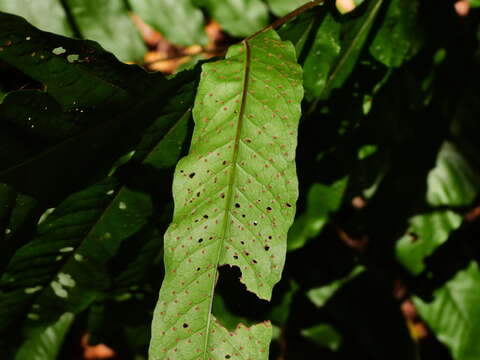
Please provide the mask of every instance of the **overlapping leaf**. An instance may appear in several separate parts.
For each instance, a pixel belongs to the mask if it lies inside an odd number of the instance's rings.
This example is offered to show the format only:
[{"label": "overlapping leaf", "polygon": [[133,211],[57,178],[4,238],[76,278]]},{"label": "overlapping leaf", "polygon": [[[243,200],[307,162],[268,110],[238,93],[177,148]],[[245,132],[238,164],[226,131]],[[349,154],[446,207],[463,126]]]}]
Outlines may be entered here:
[{"label": "overlapping leaf", "polygon": [[67,15],[60,1],[56,0],[30,1],[32,0],[17,0],[13,1],[9,0],[0,0],[0,11],[6,12],[19,15],[23,17],[36,26],[43,30],[67,36],[73,36],[73,31],[67,19]]},{"label": "overlapping leaf", "polygon": [[106,1],[88,0],[65,0],[83,37],[97,41],[106,49],[113,52],[118,58],[124,61],[138,61],[143,59],[143,56],[147,50],[138,30],[130,18],[127,10],[126,3],[122,0],[110,0]]},{"label": "overlapping leaf", "polygon": [[323,99],[327,98],[331,90],[341,87],[348,78],[353,70],[355,66],[375,20],[383,3],[383,0],[371,0],[361,16],[345,24],[342,31],[345,35],[342,40],[340,54],[337,58],[334,65],[329,73],[321,98]]},{"label": "overlapping leaf", "polygon": [[438,339],[450,349],[452,355],[455,360],[474,360],[480,358],[480,348],[478,343],[478,339],[480,332],[480,308],[478,305],[480,302],[480,273],[478,265],[475,261],[472,261],[467,268],[458,272],[454,278],[449,281],[442,287],[435,291],[433,301],[429,302],[424,301],[418,298],[414,299],[415,304],[421,316],[435,333]]},{"label": "overlapping leaf", "polygon": [[160,32],[171,42],[180,45],[186,46],[196,44],[204,44],[206,41],[206,36],[203,28],[204,22],[203,15],[200,9],[194,7],[191,0],[177,0],[173,2],[168,0],[155,1],[153,0],[129,0],[134,11],[146,22]]},{"label": "overlapping leaf", "polygon": [[[459,153],[457,148],[452,143],[446,142],[442,147],[438,155],[436,167],[429,173],[428,178],[427,202],[432,208],[431,212],[414,216],[410,220],[410,225],[405,234],[397,243],[396,249],[397,259],[410,271],[415,274],[421,273],[425,269],[424,259],[435,251],[440,245],[446,242],[451,232],[457,229],[462,224],[462,216],[455,211],[455,207],[471,205],[477,193],[480,180],[463,156]],[[442,209],[435,209],[435,207],[445,207]]]},{"label": "overlapping leaf", "polygon": [[[106,49],[113,52],[116,56],[125,61],[142,60],[147,49],[138,30],[129,16],[125,2],[121,0],[97,1],[61,0],[34,1],[22,0],[16,1],[0,0],[0,11],[16,14],[25,18],[32,24],[43,30],[67,36],[79,36],[97,41]],[[72,18],[66,15],[68,11]]]},{"label": "overlapping leaf", "polygon": [[[13,257],[0,282],[0,331],[4,331],[28,309],[30,326],[40,323],[52,323],[64,312],[78,313],[104,294],[112,283],[105,266],[116,254],[122,243],[139,232],[152,220],[154,205],[150,194],[139,189],[123,186],[117,178],[111,177],[67,198],[39,227],[37,238],[20,249]],[[148,132],[139,149],[139,155],[133,158],[151,171],[161,172],[165,168],[172,167],[178,159],[187,131],[187,123],[190,112],[185,110],[190,106],[193,99],[193,88],[189,86],[182,102],[173,102],[164,109],[168,112],[159,119]]]},{"label": "overlapping leaf", "polygon": [[[1,181],[12,184],[22,191],[55,200],[86,185],[87,178],[91,181],[95,173],[109,168],[116,158],[132,149],[141,136],[142,132],[162,110],[162,105],[184,82],[194,80],[195,76],[186,72],[168,81],[160,74],[148,74],[138,67],[122,64],[92,41],[75,40],[40,31],[16,16],[0,13],[0,41],[3,45],[0,58],[46,86],[47,94],[32,92],[17,93],[11,100],[0,105],[2,131],[0,135],[4,154],[11,154],[7,162],[2,162],[0,173]],[[78,55],[75,61],[68,56]],[[64,168],[62,172],[56,171],[59,167]],[[64,53],[55,50],[63,49]],[[59,135],[52,139],[53,134]],[[45,118],[50,119],[47,124]]]},{"label": "overlapping leaf", "polygon": [[390,67],[398,67],[412,56],[418,48],[418,43],[421,37],[421,31],[418,27],[417,17],[418,15],[419,1],[413,0],[407,1],[393,0],[389,5],[383,22],[374,39],[370,46],[370,52],[377,60]]},{"label": "overlapping leaf", "polygon": [[267,359],[271,328],[269,324],[259,324],[250,328],[240,327],[231,334],[216,321],[211,312],[219,266],[228,264],[240,268],[242,275],[241,281],[247,289],[263,299],[270,299],[273,286],[279,280],[285,256],[287,231],[293,220],[297,191],[297,185],[294,160],[297,129],[303,92],[301,87],[302,73],[296,62],[295,52],[292,45],[281,41],[276,33],[271,30],[231,48],[224,61],[204,65],[194,110],[196,124],[189,156],[181,160],[177,166],[173,188],[175,203],[174,219],[165,236],[165,277],[154,316],[150,354],[152,360],[185,357],[200,359],[214,358],[219,359],[239,357],[257,359]]},{"label": "overlapping leaf", "polygon": [[64,313],[55,324],[47,327],[42,327],[38,329],[34,329],[29,335],[28,340],[19,348],[14,360],[53,360],[57,359],[59,353],[65,337],[73,322],[74,318],[73,314],[69,313]]},{"label": "overlapping leaf", "polygon": [[194,3],[200,6],[207,8],[212,17],[219,22],[223,30],[236,37],[246,37],[258,31],[268,23],[268,10],[265,4],[260,0],[225,0],[221,1],[213,0],[194,0]]}]

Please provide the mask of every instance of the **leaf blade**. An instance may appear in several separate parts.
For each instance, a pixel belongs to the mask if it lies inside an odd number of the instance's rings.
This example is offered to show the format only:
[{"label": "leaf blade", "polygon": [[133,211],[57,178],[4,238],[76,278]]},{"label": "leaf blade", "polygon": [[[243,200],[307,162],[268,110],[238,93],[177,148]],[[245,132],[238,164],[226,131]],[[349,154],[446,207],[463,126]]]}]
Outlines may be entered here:
[{"label": "leaf blade", "polygon": [[[285,256],[287,231],[293,220],[296,199],[298,195],[294,155],[301,100],[303,96],[301,70],[296,63],[295,51],[291,44],[282,43],[275,32],[269,31],[230,49],[224,61],[204,65],[194,109],[195,128],[189,155],[178,162],[173,187],[175,206],[174,218],[165,236],[165,277],[153,319],[150,355],[155,360],[195,353],[197,358],[207,358],[222,344],[216,334],[224,334],[226,330],[216,322],[211,312],[218,267],[223,265],[238,266],[244,274],[240,282],[262,299],[270,299],[273,286],[279,279]],[[255,333],[262,346],[249,341],[242,351],[248,354],[250,348],[255,350],[255,358],[264,359],[268,354],[266,346],[271,336],[270,324],[258,324],[248,330]],[[191,342],[178,347],[175,340],[181,334]],[[240,327],[237,331],[241,334],[246,328]],[[279,57],[283,59],[281,63],[274,60]]]}]

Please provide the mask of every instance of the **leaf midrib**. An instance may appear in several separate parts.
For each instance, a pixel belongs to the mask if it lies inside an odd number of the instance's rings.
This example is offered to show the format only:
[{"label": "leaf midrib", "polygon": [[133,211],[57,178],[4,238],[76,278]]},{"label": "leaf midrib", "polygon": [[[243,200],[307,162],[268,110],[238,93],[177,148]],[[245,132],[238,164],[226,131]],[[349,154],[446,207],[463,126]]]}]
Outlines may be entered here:
[{"label": "leaf midrib", "polygon": [[242,88],[242,92],[238,120],[234,142],[233,153],[231,164],[232,169],[230,175],[226,197],[226,200],[222,226],[222,234],[219,246],[218,244],[215,265],[215,276],[212,276],[211,284],[209,309],[205,334],[204,348],[203,355],[203,359],[206,360],[207,356],[208,345],[210,334],[210,328],[212,321],[212,310],[215,287],[218,275],[218,268],[227,230],[229,213],[233,196],[234,182],[236,176],[236,172],[239,149],[240,139],[245,110],[250,72],[250,48],[247,40],[242,41],[245,53],[245,59],[244,74]]}]

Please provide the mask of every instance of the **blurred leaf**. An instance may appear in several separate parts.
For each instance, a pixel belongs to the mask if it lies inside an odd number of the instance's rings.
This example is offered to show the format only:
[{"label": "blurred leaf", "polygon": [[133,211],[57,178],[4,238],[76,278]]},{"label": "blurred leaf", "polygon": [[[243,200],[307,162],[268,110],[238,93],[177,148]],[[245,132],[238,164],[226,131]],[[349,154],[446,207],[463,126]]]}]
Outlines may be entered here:
[{"label": "blurred leaf", "polygon": [[26,341],[21,346],[18,350],[15,360],[56,360],[64,339],[74,319],[74,315],[70,313],[64,313],[53,325],[46,327],[42,327],[33,330]]},{"label": "blurred leaf", "polygon": [[472,261],[466,269],[460,271],[450,280],[446,284],[435,291],[433,301],[427,303],[419,298],[413,299],[420,316],[425,320],[440,342],[444,343],[450,350],[454,360],[475,360],[480,358],[480,348],[478,342],[480,331],[480,308],[478,305],[480,302],[480,273],[477,262]]},{"label": "blurred leaf", "polygon": [[107,50],[113,52],[121,61],[142,61],[147,49],[140,35],[139,31],[135,26],[128,13],[124,0],[109,0],[105,1],[91,0],[65,0],[81,33],[84,37],[97,41]]},{"label": "blurred leaf", "polygon": [[222,29],[231,35],[237,37],[248,37],[268,24],[269,19],[267,6],[260,0],[224,0],[220,1],[216,0],[193,0],[195,4],[207,8],[213,19],[220,23]]},{"label": "blurred leaf", "polygon": [[419,0],[413,0],[406,1],[398,0],[392,0],[389,5],[383,22],[370,46],[370,53],[380,62],[389,67],[397,67],[401,66],[403,62],[411,58],[419,48],[418,43],[420,41],[421,31],[418,27],[417,15],[418,17]]},{"label": "blurred leaf", "polygon": [[240,323],[248,325],[252,325],[252,322],[245,318],[234,315],[229,309],[224,299],[221,295],[216,295],[213,300],[212,308],[212,312],[215,316],[221,323],[224,327],[230,331],[234,331],[235,329]]},{"label": "blurred leaf", "polygon": [[428,185],[427,196],[428,203],[432,206],[468,206],[472,204],[478,193],[480,182],[480,176],[469,164],[459,151],[456,145],[449,142],[445,142],[439,152],[435,168],[429,173],[427,181]]},{"label": "blurred leaf", "polygon": [[453,210],[445,209],[435,210],[435,207],[454,207],[471,205],[478,192],[480,181],[479,175],[475,173],[465,159],[451,142],[445,142],[439,152],[435,168],[430,171],[427,180],[428,185],[426,199],[433,210],[429,213],[416,215],[409,220],[409,227],[404,236],[399,239],[396,246],[396,254],[398,261],[414,274],[419,275],[425,268],[424,259],[431,254],[448,239],[451,232],[459,228],[462,222],[462,216]]},{"label": "blurred leaf", "polygon": [[346,276],[342,278],[333,281],[329,284],[321,287],[311,289],[307,291],[307,296],[312,302],[317,307],[323,307],[332,296],[345,284],[349,282],[365,271],[365,267],[358,265]]},{"label": "blurred leaf", "polygon": [[383,0],[370,0],[360,17],[345,23],[342,30],[343,36],[341,44],[341,52],[329,74],[325,87],[320,99],[326,99],[332,90],[341,87],[348,78],[353,70],[357,62],[369,33],[383,3]]},{"label": "blurred leaf", "polygon": [[297,58],[301,55],[310,33],[315,24],[316,16],[315,12],[306,12],[293,19],[282,26],[278,31],[278,33],[283,40],[292,42],[295,46]]},{"label": "blurred leaf", "polygon": [[399,239],[396,246],[396,253],[398,261],[412,273],[416,275],[420,274],[425,268],[424,259],[432,253],[449,238],[451,232],[459,228],[462,222],[462,217],[453,211],[443,210],[441,211],[436,211],[426,214],[417,215],[409,219],[409,226],[406,234]]},{"label": "blurred leaf", "polygon": [[330,72],[341,50],[340,41],[341,24],[335,20],[331,14],[327,13],[317,31],[311,47],[305,59],[303,67],[304,69],[304,85],[306,93],[306,98],[309,100],[320,97],[324,89]]},{"label": "blurred leaf", "polygon": [[300,287],[293,279],[289,283],[289,288],[287,292],[283,295],[281,303],[275,306],[271,311],[269,315],[269,319],[271,320],[274,325],[280,326],[284,326],[287,322],[291,311],[291,307],[293,299],[296,294],[300,289]]},{"label": "blurred leaf", "polygon": [[203,29],[204,23],[203,15],[201,11],[193,6],[191,0],[177,0],[174,2],[167,0],[129,0],[134,11],[147,23],[162,34],[167,39],[172,43],[179,45],[186,46],[197,44],[205,45],[207,40],[206,34]]},{"label": "blurred leaf", "polygon": [[0,274],[2,273],[10,258],[15,251],[29,239],[37,223],[38,219],[39,206],[38,201],[30,197],[16,192],[12,187],[5,184],[0,184]]},{"label": "blurred leaf", "polygon": [[469,0],[469,3],[472,8],[476,8],[480,7],[480,0]]},{"label": "blurred leaf", "polygon": [[345,189],[348,181],[346,177],[330,185],[326,185],[319,183],[313,184],[310,188],[307,197],[307,208],[305,213],[298,216],[289,232],[288,241],[288,251],[292,251],[302,247],[311,239],[317,236],[322,230],[329,220],[330,213],[335,212],[341,205]]},{"label": "blurred leaf", "polygon": [[281,17],[293,11],[299,7],[309,2],[309,0],[267,0],[267,2],[271,10],[276,16]]},{"label": "blurred leaf", "polygon": [[23,17],[30,23],[43,30],[66,36],[72,36],[73,32],[67,18],[67,16],[61,2],[57,0],[43,0],[39,1],[23,0],[0,0],[0,11],[15,14]]},{"label": "blurred leaf", "polygon": [[302,336],[306,337],[322,347],[328,348],[333,351],[337,351],[340,346],[342,341],[342,335],[336,331],[334,327],[328,324],[319,324],[312,327],[305,329],[301,331]]}]

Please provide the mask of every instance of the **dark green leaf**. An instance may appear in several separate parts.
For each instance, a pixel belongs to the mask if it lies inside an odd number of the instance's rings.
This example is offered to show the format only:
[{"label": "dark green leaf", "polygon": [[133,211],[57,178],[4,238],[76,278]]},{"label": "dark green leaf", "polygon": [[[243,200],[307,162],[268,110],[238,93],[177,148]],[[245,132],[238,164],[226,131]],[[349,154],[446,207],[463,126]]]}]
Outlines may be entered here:
[{"label": "dark green leaf", "polygon": [[310,100],[321,97],[326,85],[328,77],[332,68],[340,53],[341,49],[340,37],[341,29],[341,24],[335,20],[331,14],[327,13],[317,31],[311,47],[306,56],[303,67],[304,69],[304,83],[306,94],[306,98]]},{"label": "dark green leaf", "polygon": [[418,45],[421,35],[421,29],[418,28],[417,16],[418,16],[419,1],[415,0],[401,1],[403,0],[392,0],[389,5],[383,22],[370,46],[370,53],[380,62],[389,67],[398,67],[405,61],[412,57],[419,47]]}]

